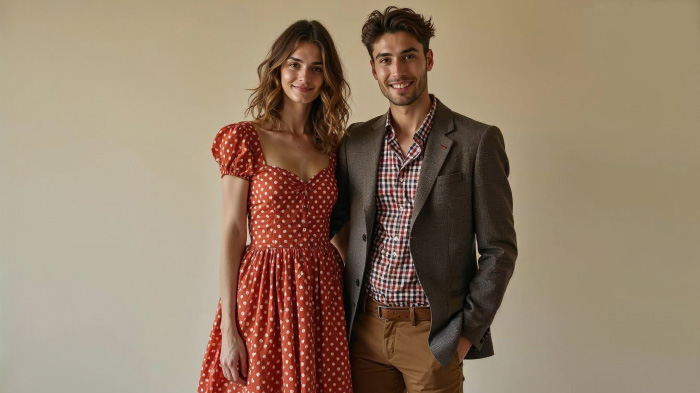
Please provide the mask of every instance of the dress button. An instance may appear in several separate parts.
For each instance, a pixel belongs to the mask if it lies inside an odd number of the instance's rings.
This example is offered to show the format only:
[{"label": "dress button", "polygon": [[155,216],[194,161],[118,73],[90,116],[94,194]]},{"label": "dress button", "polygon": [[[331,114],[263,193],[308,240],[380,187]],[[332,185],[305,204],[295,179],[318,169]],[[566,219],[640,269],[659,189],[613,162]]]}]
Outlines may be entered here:
[{"label": "dress button", "polygon": [[357,280],[356,278],[355,285],[359,287],[360,283],[358,278]]},{"label": "dress button", "polygon": [[365,234],[362,235],[362,239],[365,243],[367,238]]}]

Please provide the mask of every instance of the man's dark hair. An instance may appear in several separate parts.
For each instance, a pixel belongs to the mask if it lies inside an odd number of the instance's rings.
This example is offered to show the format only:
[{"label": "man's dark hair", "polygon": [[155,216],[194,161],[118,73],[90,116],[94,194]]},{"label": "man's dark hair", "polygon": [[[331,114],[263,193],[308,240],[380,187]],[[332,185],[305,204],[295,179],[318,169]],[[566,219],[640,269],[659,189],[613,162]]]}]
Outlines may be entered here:
[{"label": "man's dark hair", "polygon": [[424,54],[428,52],[430,38],[434,36],[435,31],[432,22],[432,18],[426,19],[423,15],[415,13],[412,9],[390,6],[385,9],[383,13],[378,10],[373,11],[368,17],[364,25],[363,25],[361,38],[368,51],[371,59],[372,58],[373,46],[374,42],[382,35],[388,33],[396,33],[401,31],[409,33],[415,36],[422,45]]}]

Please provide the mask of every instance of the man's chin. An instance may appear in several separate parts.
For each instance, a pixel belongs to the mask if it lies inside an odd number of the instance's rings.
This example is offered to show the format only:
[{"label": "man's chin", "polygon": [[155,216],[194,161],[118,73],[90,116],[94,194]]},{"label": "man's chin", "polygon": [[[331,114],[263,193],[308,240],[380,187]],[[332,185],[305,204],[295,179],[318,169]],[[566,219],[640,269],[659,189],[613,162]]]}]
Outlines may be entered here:
[{"label": "man's chin", "polygon": [[418,97],[412,94],[407,92],[406,94],[400,95],[394,95],[391,91],[380,88],[383,94],[393,105],[400,106],[405,106],[413,104],[417,99]]},{"label": "man's chin", "polygon": [[390,96],[388,97],[387,97],[392,104],[399,106],[407,106],[412,104],[416,101],[415,97],[400,97]]}]

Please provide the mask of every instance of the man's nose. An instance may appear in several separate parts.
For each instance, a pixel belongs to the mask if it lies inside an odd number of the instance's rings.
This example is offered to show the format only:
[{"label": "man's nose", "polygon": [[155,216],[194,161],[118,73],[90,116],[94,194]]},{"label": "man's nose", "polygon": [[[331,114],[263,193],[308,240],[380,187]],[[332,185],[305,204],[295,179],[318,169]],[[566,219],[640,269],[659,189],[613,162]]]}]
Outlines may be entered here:
[{"label": "man's nose", "polygon": [[405,73],[405,66],[402,62],[398,61],[392,63],[391,68],[391,76],[395,78],[397,78],[401,77],[406,74]]}]

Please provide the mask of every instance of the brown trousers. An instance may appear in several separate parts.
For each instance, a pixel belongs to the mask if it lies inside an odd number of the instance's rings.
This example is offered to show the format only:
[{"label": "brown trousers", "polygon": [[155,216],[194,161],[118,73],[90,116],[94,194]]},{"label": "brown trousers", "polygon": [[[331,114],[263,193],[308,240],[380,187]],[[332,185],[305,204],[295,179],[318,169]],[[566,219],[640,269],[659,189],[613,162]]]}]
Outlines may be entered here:
[{"label": "brown trousers", "polygon": [[430,321],[405,322],[382,320],[374,313],[360,308],[354,323],[350,346],[350,358],[354,393],[407,393],[421,392],[444,393],[462,393],[464,377],[461,358],[455,353],[452,362],[446,367],[442,367],[433,356],[428,346],[428,338],[430,327]]}]

